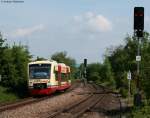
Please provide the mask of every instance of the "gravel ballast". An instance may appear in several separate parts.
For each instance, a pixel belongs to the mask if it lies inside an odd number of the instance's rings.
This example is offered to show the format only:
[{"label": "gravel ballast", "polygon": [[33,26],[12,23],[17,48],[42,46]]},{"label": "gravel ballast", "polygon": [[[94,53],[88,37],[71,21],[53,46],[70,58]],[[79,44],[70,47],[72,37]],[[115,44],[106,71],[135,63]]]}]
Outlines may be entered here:
[{"label": "gravel ballast", "polygon": [[60,95],[54,97],[50,97],[49,99],[44,100],[37,103],[32,104],[23,106],[24,107],[19,107],[15,109],[11,110],[6,110],[8,111],[1,112],[0,117],[1,118],[38,118],[42,117],[47,114],[50,114],[56,110],[59,109],[63,108],[63,107],[73,103],[78,100],[83,98],[85,96],[83,95],[78,95],[75,93],[81,92],[88,91],[88,89],[84,88],[81,86],[77,88],[72,91],[64,93],[63,93]]}]

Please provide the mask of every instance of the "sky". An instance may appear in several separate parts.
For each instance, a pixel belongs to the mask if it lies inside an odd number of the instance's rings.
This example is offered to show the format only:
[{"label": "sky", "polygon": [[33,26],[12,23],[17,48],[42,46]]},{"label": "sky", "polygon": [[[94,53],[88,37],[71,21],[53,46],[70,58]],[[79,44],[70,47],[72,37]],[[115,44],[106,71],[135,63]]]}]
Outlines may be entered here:
[{"label": "sky", "polygon": [[50,58],[53,53],[59,52],[66,51],[68,55],[73,58],[79,63],[83,62],[84,58],[87,58],[88,63],[98,62],[102,62],[104,58],[104,54],[106,53],[106,49],[110,47],[114,47],[124,43],[124,39],[128,34],[133,36],[133,17],[134,7],[144,7],[145,11],[145,31],[150,32],[150,10],[149,3],[150,5],[150,0],[15,0],[19,2],[14,2],[14,0],[6,0],[10,2],[7,2],[4,0],[0,0],[0,31],[7,40],[8,44],[12,45],[14,42],[19,44],[20,42],[24,45],[28,45],[30,53],[36,58],[38,56],[46,58]]}]

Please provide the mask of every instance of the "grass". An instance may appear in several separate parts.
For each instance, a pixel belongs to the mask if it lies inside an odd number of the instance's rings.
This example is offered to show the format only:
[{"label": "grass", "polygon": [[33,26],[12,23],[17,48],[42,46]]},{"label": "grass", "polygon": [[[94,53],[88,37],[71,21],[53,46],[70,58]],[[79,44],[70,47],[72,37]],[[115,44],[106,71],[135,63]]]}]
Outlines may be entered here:
[{"label": "grass", "polygon": [[13,93],[8,92],[8,88],[7,88],[0,86],[0,103],[8,102],[12,102],[17,100],[20,98],[16,97],[18,96]]},{"label": "grass", "polygon": [[[129,107],[125,110],[123,114],[125,117],[126,118],[150,118],[150,103],[147,102],[147,100],[143,100],[142,105],[138,107],[133,106],[133,102],[132,104],[130,100],[130,102]],[[133,101],[133,98],[129,99]]]},{"label": "grass", "polygon": [[148,101],[146,99],[141,106],[142,107],[135,107],[132,111],[132,117],[135,118],[150,118],[150,103],[146,102]]}]

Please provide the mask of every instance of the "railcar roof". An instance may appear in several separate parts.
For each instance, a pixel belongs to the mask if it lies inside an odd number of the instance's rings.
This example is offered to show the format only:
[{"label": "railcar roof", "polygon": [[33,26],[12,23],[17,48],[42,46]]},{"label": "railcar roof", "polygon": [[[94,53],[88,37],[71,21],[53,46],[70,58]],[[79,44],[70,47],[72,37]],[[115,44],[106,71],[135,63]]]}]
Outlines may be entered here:
[{"label": "railcar roof", "polygon": [[57,62],[55,61],[43,60],[41,61],[35,61],[28,63],[31,64],[57,64]]}]

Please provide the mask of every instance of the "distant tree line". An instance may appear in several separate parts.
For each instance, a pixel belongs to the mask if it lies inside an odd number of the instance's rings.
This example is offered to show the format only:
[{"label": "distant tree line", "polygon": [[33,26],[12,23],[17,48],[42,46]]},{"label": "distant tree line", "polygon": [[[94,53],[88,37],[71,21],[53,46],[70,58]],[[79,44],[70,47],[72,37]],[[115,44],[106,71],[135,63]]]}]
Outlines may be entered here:
[{"label": "distant tree line", "polygon": [[111,88],[115,88],[115,84],[116,85],[112,71],[112,70],[109,60],[106,58],[104,62],[105,63],[94,63],[88,64],[87,69],[87,80],[89,81],[93,81],[97,83],[98,84],[104,85],[105,86],[109,86]]}]

